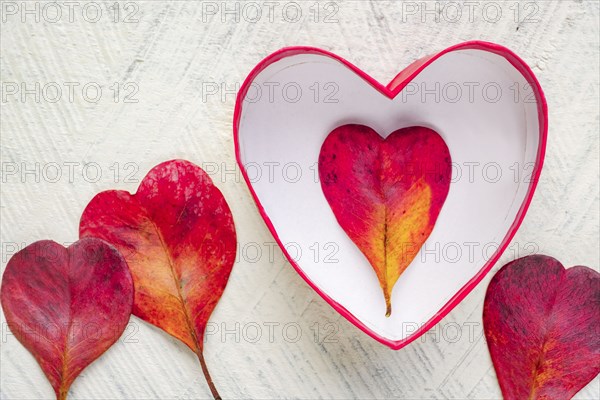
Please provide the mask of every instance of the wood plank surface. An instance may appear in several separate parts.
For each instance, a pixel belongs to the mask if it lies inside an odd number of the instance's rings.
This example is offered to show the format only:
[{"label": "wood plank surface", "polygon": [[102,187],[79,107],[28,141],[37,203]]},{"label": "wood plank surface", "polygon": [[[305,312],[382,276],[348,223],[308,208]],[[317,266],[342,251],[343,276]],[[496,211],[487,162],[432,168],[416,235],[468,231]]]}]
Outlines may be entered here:
[{"label": "wood plank surface", "polygon": [[[0,116],[2,171],[1,214],[2,269],[14,251],[36,240],[51,239],[64,244],[76,241],[79,215],[95,193],[112,188],[135,191],[139,181],[152,166],[167,159],[185,158],[207,169],[226,197],[234,214],[240,243],[239,258],[226,291],[210,322],[205,354],[215,382],[224,398],[375,399],[495,399],[502,398],[482,332],[481,318],[483,299],[491,274],[433,330],[400,351],[392,351],[363,334],[316,295],[286,261],[263,222],[235,163],[232,136],[232,121],[236,90],[249,72],[264,57],[283,46],[310,45],[333,51],[385,83],[413,60],[462,41],[478,39],[501,43],[516,52],[533,68],[547,95],[550,119],[547,158],[534,200],[520,230],[494,270],[509,260],[537,251],[557,257],[566,265],[599,266],[599,4],[598,0],[498,2],[369,1],[365,0],[276,2],[156,1],[73,2],[72,8],[59,1],[60,16],[50,3],[33,1],[3,1],[0,37],[2,96]],[[127,331],[117,344],[79,376],[72,388],[71,399],[198,399],[210,396],[196,358],[182,344],[133,316]],[[51,399],[52,391],[32,357],[12,336],[2,315],[0,399]],[[600,399],[600,379],[596,379],[576,396],[580,399]]]}]

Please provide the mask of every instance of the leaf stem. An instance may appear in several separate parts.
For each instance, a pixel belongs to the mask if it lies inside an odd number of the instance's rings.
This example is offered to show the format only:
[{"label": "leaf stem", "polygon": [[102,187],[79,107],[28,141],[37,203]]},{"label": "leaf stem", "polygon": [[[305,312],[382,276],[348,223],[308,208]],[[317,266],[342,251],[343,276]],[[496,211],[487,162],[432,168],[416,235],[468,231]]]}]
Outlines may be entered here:
[{"label": "leaf stem", "polygon": [[213,382],[207,367],[202,351],[202,349],[198,349],[197,354],[199,360],[207,383],[213,396],[215,400],[222,400],[222,399],[217,390]]},{"label": "leaf stem", "polygon": [[67,400],[67,397],[69,388],[63,388],[61,383],[61,386],[59,390],[59,393],[57,393],[57,400]]},{"label": "leaf stem", "polygon": [[392,316],[391,315],[392,309],[390,296],[388,295],[385,296],[386,308],[386,312],[385,316],[388,317]]}]

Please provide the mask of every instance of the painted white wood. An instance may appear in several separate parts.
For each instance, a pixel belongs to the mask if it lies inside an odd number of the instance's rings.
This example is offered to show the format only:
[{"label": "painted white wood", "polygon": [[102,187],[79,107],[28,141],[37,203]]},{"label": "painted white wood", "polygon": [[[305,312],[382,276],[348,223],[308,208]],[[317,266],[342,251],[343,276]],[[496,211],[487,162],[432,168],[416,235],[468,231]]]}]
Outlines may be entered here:
[{"label": "painted white wood", "polygon": [[[330,49],[384,83],[415,59],[465,40],[482,39],[504,44],[530,63],[548,97],[550,122],[546,163],[532,205],[517,235],[497,266],[534,250],[558,257],[566,266],[583,265],[599,268],[599,227],[598,1],[576,1],[443,3],[358,1],[253,3],[176,1],[104,2],[75,2],[71,13],[63,3],[60,19],[48,3],[2,1],[0,35],[2,98],[0,115],[2,171],[1,220],[2,268],[15,249],[44,238],[66,243],[76,240],[79,215],[94,193],[111,188],[135,191],[139,181],[152,166],[170,158],[186,158],[204,167],[222,190],[233,210],[240,242],[240,256],[224,296],[212,317],[205,353],[216,384],[225,398],[304,398],[495,399],[501,396],[482,333],[481,318],[482,302],[491,274],[431,332],[396,353],[379,344],[340,317],[305,284],[283,257],[261,219],[235,165],[231,129],[235,91],[250,69],[265,56],[284,46],[305,44]],[[124,337],[76,380],[71,392],[72,399],[196,399],[210,396],[195,357],[180,343],[134,317]],[[2,316],[0,399],[51,399],[52,391],[32,357],[11,335]],[[576,396],[581,399],[600,399],[600,379],[596,379]],[[93,103],[98,85],[103,92]],[[299,22],[291,21],[300,9]],[[102,10],[97,22],[96,5]]]}]

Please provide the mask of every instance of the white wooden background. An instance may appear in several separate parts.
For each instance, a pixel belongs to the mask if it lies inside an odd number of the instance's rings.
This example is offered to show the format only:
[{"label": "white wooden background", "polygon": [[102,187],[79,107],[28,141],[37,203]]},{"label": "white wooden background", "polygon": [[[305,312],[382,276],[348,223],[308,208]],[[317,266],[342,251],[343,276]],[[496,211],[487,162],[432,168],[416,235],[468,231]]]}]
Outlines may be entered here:
[{"label": "white wooden background", "polygon": [[[492,273],[430,333],[400,351],[392,351],[363,334],[320,299],[294,271],[277,248],[269,255],[273,241],[238,173],[220,174],[235,167],[232,133],[233,92],[253,66],[269,53],[288,45],[310,45],[332,50],[385,83],[411,61],[459,42],[474,39],[490,40],[512,48],[534,68],[549,101],[550,126],[546,163],[531,208],[511,246],[494,270],[534,246],[540,251],[557,257],[567,266],[579,264],[599,268],[599,3],[594,0],[565,1],[453,3],[462,9],[462,16],[438,2],[442,15],[423,13],[437,6],[432,2],[336,1],[332,4],[298,1],[300,20],[294,23],[283,18],[294,19],[295,5],[280,0],[278,4],[195,1],[155,1],[123,2],[73,2],[71,16],[67,5],[61,4],[62,16],[44,2],[2,2],[1,53],[2,104],[1,119],[2,170],[1,219],[2,268],[14,250],[41,238],[66,243],[76,240],[79,215],[94,194],[110,187],[136,191],[138,181],[155,164],[171,158],[185,158],[214,171],[213,178],[231,205],[243,253],[234,270],[224,296],[212,317],[205,353],[215,382],[225,398],[301,398],[500,399],[501,395],[482,332],[481,316],[484,293]],[[196,399],[210,396],[196,359],[182,344],[132,316],[126,335],[77,379],[71,390],[72,399]],[[31,356],[10,333],[2,317],[0,399],[51,399],[52,390]],[[600,399],[600,382],[598,377],[577,396],[581,399]],[[39,103],[34,93],[22,95],[23,84],[34,91],[39,83]],[[92,102],[97,84],[103,89],[98,102]],[[69,98],[68,85],[75,85],[73,99]],[[326,13],[337,9],[337,13],[324,22]],[[94,23],[98,6],[103,14]],[[263,254],[254,261],[257,246]],[[237,16],[223,11],[239,9]],[[57,99],[56,85],[63,89]],[[257,18],[256,5],[263,11]]]}]

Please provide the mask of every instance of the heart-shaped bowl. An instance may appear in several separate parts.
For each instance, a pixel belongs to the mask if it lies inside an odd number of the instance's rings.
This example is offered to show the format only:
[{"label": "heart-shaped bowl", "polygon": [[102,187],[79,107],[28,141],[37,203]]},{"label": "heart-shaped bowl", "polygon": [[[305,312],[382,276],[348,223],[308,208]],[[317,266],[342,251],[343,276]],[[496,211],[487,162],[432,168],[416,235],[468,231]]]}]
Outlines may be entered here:
[{"label": "heart-shaped bowl", "polygon": [[[264,220],[286,257],[306,282],[337,311],[370,336],[394,349],[403,347],[435,325],[473,289],[498,259],[522,222],[533,195],[543,162],[547,133],[547,105],[539,83],[526,63],[506,47],[487,42],[471,41],[454,46],[414,62],[384,86],[347,61],[327,51],[308,47],[283,48],[262,60],[249,74],[239,91],[234,114],[234,136],[237,161]],[[452,179],[447,197],[432,231],[419,252],[398,280],[392,292],[393,314],[386,318],[384,298],[375,273],[367,259],[339,225],[325,197],[318,178],[318,163],[321,146],[331,131],[344,124],[359,124],[369,126],[384,137],[403,127],[424,126],[435,130],[446,141],[452,160]]]}]

